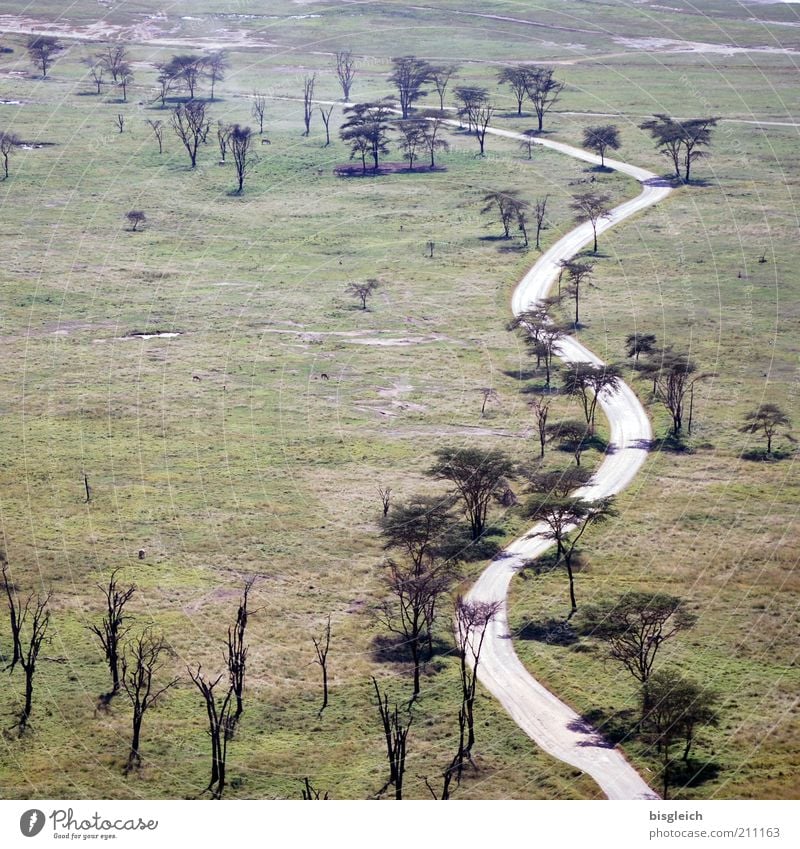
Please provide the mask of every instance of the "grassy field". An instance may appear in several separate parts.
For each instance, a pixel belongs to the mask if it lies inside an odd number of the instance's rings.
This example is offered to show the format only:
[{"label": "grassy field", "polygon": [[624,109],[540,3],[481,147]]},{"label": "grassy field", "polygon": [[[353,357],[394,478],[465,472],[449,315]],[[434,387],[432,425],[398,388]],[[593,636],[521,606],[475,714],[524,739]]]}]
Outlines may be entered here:
[{"label": "grassy field", "polygon": [[[256,575],[249,703],[228,761],[231,797],[296,798],[304,775],[337,798],[365,798],[385,782],[381,735],[368,679],[376,674],[398,699],[409,696],[408,669],[376,658],[373,607],[379,593],[378,484],[391,486],[396,498],[435,488],[423,475],[442,445],[501,447],[520,459],[534,459],[525,350],[505,328],[510,290],[537,254],[497,239],[498,224],[479,213],[483,193],[515,185],[530,199],[550,193],[548,244],[570,227],[569,198],[594,175],[618,199],[636,194],[636,184],[539,149],[529,164],[514,144],[492,139],[482,161],[474,139],[454,133],[440,172],[344,180],[332,173],[348,156],[340,142],[326,149],[320,121],[303,140],[299,96],[303,74],[317,70],[319,98],[338,97],[329,52],[350,47],[364,59],[354,97],[387,95],[389,57],[403,51],[463,62],[460,79],[491,86],[496,62],[555,59],[570,86],[548,124],[549,136],[577,143],[593,112],[611,113],[623,132],[622,158],[663,172],[665,164],[635,125],[653,111],[789,122],[798,87],[792,54],[649,53],[613,39],[655,37],[794,47],[791,8],[752,6],[748,11],[779,23],[754,23],[724,3],[708,4],[707,17],[662,15],[651,8],[575,3],[491,4],[493,14],[534,18],[542,27],[459,14],[487,8],[470,0],[407,13],[400,4],[271,3],[268,19],[219,16],[259,14],[256,4],[173,4],[167,20],[146,22],[147,4],[110,8],[103,21],[132,35],[137,78],[128,103],[92,95],[81,61],[91,48],[76,39],[45,82],[30,72],[20,34],[1,38],[16,52],[0,56],[1,99],[0,125],[43,147],[12,153],[11,179],[1,184],[3,244],[0,515],[6,551],[21,587],[53,587],[53,641],[39,672],[31,732],[0,743],[0,796],[179,797],[197,795],[209,770],[202,701],[185,682],[145,719],[142,775],[123,778],[129,718],[121,701],[108,716],[95,713],[96,696],[107,686],[101,657],[85,626],[100,619],[99,583],[116,567],[140,588],[135,603],[140,624],[152,620],[175,648],[174,671],[193,663],[219,669],[223,639],[245,577]],[[621,517],[587,537],[578,601],[614,597],[622,587],[667,588],[688,598],[702,618],[671,650],[674,662],[721,692],[723,721],[700,749],[719,773],[681,795],[774,798],[796,796],[797,675],[797,490],[792,459],[767,464],[741,458],[758,443],[737,431],[744,414],[760,400],[775,401],[800,421],[798,393],[795,128],[728,123],[717,127],[712,158],[697,165],[704,184],[678,190],[666,203],[602,238],[593,288],[584,302],[582,339],[603,357],[620,360],[624,336],[638,327],[691,352],[716,377],[702,384],[689,453],[656,452],[620,503]],[[146,122],[169,114],[149,104],[154,75],[149,65],[183,46],[215,42],[229,46],[232,67],[211,118],[251,122],[247,97],[256,88],[270,94],[266,147],[242,198],[210,145],[193,173],[168,128],[162,157]],[[592,798],[594,783],[536,750],[486,694],[481,695],[478,764],[457,794],[466,798]],[[634,689],[589,640],[564,648],[521,639],[517,648],[532,671],[581,712],[619,710],[633,703]],[[411,734],[408,796],[420,797],[453,754],[459,685],[444,626],[442,654],[431,664]],[[515,580],[511,604],[514,629],[565,612],[562,575]],[[332,705],[318,721],[319,684],[311,640],[332,613]],[[77,3],[66,17],[38,3],[35,19],[88,37],[97,4]],[[347,282],[371,276],[384,284],[365,312],[344,292]],[[5,726],[19,709],[20,677],[0,694]],[[494,515],[504,539],[525,527],[520,515]],[[131,208],[147,211],[145,231],[129,233],[123,215]],[[652,755],[636,742],[626,750],[644,769],[654,769]],[[487,385],[499,393],[482,419],[480,390]],[[653,403],[654,428],[663,436],[668,419]],[[502,126],[527,128],[530,119],[498,118]],[[180,333],[174,338],[135,339],[142,332]],[[84,504],[83,474],[93,487],[91,504]],[[6,3],[0,15],[33,16]],[[467,580],[482,568],[477,560],[463,568]],[[119,112],[128,118],[122,135],[113,124]]]}]

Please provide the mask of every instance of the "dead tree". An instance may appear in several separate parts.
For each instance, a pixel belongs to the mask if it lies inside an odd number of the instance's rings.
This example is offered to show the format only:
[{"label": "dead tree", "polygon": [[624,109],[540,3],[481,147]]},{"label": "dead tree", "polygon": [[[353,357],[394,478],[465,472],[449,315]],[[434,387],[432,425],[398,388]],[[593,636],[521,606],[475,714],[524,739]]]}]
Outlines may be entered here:
[{"label": "dead tree", "polygon": [[350,96],[350,92],[355,74],[355,61],[353,57],[352,52],[348,51],[341,51],[336,53],[336,68],[337,76],[343,92],[343,100],[348,103]]},{"label": "dead tree", "polygon": [[389,779],[377,795],[384,793],[391,784],[395,786],[395,800],[401,800],[406,758],[408,732],[413,718],[409,712],[407,723],[401,722],[399,708],[396,703],[392,712],[389,707],[388,694],[381,694],[376,678],[372,677],[387,747],[387,757],[390,773]]},{"label": "dead tree", "polygon": [[148,119],[147,123],[152,129],[158,143],[159,149],[159,154],[163,154],[163,136],[164,128],[162,120],[152,120]]},{"label": "dead tree", "polygon": [[209,124],[206,118],[206,102],[195,100],[191,100],[186,103],[178,105],[172,114],[171,121],[173,129],[189,154],[192,169],[196,167],[197,153],[200,143],[204,141],[209,128]]},{"label": "dead tree", "polygon": [[128,647],[122,658],[121,683],[130,700],[133,709],[132,726],[132,737],[128,759],[124,772],[128,774],[141,765],[140,742],[140,734],[144,715],[159,699],[166,691],[177,684],[179,679],[176,677],[160,688],[154,688],[154,679],[163,669],[165,664],[161,655],[172,653],[163,638],[152,633],[151,629],[147,628]]},{"label": "dead tree", "polygon": [[318,714],[321,718],[322,713],[328,704],[328,675],[327,658],[330,644],[331,628],[331,617],[329,613],[324,636],[319,639],[312,637],[312,641],[314,645],[317,659],[316,661],[320,666],[322,671],[323,687],[323,702]]},{"label": "dead tree", "polygon": [[334,106],[332,105],[326,110],[319,106],[319,111],[322,118],[326,133],[326,140],[325,147],[329,146],[331,142],[330,137],[330,121]]},{"label": "dead tree", "polygon": [[116,117],[115,122],[118,128],[119,134],[123,133],[125,120],[124,115],[119,112]]},{"label": "dead tree", "polygon": [[221,799],[224,791],[227,750],[228,742],[232,736],[235,721],[231,715],[234,692],[233,686],[230,686],[219,704],[214,690],[223,678],[222,674],[212,681],[205,679],[199,665],[196,672],[188,669],[190,677],[203,696],[206,707],[209,725],[209,733],[212,745],[212,759],[210,780],[204,792],[210,792],[213,799]]},{"label": "dead tree", "polygon": [[120,650],[121,641],[127,633],[130,626],[124,624],[133,618],[124,612],[125,606],[136,590],[135,584],[125,589],[120,589],[117,582],[118,569],[115,569],[112,573],[107,587],[100,587],[105,596],[106,604],[106,612],[101,625],[89,625],[89,630],[97,636],[102,646],[112,679],[112,689],[107,696],[106,703],[120,691],[120,676],[119,672]]},{"label": "dead tree", "polygon": [[451,786],[454,779],[459,786],[463,774],[465,755],[465,739],[466,717],[462,703],[458,712],[459,734],[459,739],[457,751],[451,762],[442,774],[443,783],[441,792],[438,796],[426,777],[425,782],[434,799],[439,800],[447,800],[451,798]]},{"label": "dead tree", "polygon": [[2,564],[2,577],[4,589],[7,597],[8,606],[12,636],[12,658],[5,668],[11,673],[20,660],[22,653],[20,635],[22,607],[16,596],[16,590],[9,580],[8,573],[8,563],[4,553],[0,550],[0,564]]},{"label": "dead tree", "polygon": [[25,675],[25,703],[19,719],[19,733],[23,734],[26,729],[32,711],[33,679],[41,646],[45,639],[49,624],[50,614],[47,606],[52,595],[49,591],[44,597],[37,594],[35,604],[33,602],[33,593],[30,594],[21,610],[19,621],[20,627],[24,626],[28,620],[28,614],[31,614],[29,634],[25,644],[21,646],[19,661]]},{"label": "dead tree", "polygon": [[546,229],[546,223],[545,219],[547,202],[549,195],[546,195],[542,198],[540,198],[535,201],[534,211],[536,220],[536,242],[535,246],[537,250],[540,250],[540,235],[543,229]]},{"label": "dead tree", "polygon": [[226,154],[228,150],[229,140],[232,130],[232,125],[226,124],[221,120],[217,122],[217,139],[220,152],[220,160],[223,164],[226,160]]},{"label": "dead tree", "polygon": [[313,100],[316,74],[312,74],[309,78],[307,75],[304,79],[303,101],[304,105],[304,119],[305,131],[302,136],[308,137],[310,133],[310,123],[313,112]]},{"label": "dead tree", "polygon": [[325,791],[324,795],[320,795],[321,791],[313,786],[310,782],[309,777],[304,777],[304,785],[302,789],[302,800],[328,800],[329,798],[328,791]]},{"label": "dead tree", "polygon": [[246,581],[237,611],[236,623],[228,628],[227,648],[225,654],[225,659],[228,670],[231,689],[236,699],[236,709],[231,720],[235,726],[244,710],[243,704],[248,648],[245,644],[245,637],[249,614],[248,606],[249,594],[254,582],[252,578]]},{"label": "dead tree", "polygon": [[385,518],[389,513],[391,493],[392,491],[390,487],[383,487],[379,486],[378,490],[382,505],[383,515]]},{"label": "dead tree", "polygon": [[263,135],[263,126],[267,103],[266,96],[254,90],[253,97],[253,103],[251,111],[252,116],[259,121],[259,135]]}]

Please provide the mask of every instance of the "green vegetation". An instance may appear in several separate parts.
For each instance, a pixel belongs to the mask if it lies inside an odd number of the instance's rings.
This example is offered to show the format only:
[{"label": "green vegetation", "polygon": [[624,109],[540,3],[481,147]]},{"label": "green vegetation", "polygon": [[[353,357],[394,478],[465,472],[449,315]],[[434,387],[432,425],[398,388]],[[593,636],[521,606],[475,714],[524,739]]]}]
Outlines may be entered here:
[{"label": "green vegetation", "polygon": [[[4,35],[0,71],[7,103],[0,104],[0,131],[17,135],[8,179],[0,183],[4,256],[0,339],[5,367],[0,385],[3,541],[14,579],[22,588],[53,590],[49,629],[26,737],[0,739],[0,794],[6,797],[192,797],[209,783],[205,708],[185,666],[223,672],[222,647],[245,579],[253,577],[247,704],[228,754],[227,797],[299,797],[305,777],[333,798],[365,798],[386,779],[382,733],[370,675],[399,703],[410,697],[411,664],[376,652],[381,546],[379,484],[399,498],[447,490],[424,476],[439,448],[498,449],[534,466],[540,449],[529,401],[545,381],[520,339],[504,330],[511,288],[536,255],[479,214],[484,196],[513,186],[527,202],[549,195],[543,249],[572,226],[572,196],[587,188],[621,199],[639,191],[631,181],[533,146],[531,162],[513,141],[488,137],[483,160],[473,139],[454,131],[433,172],[407,173],[394,143],[387,159],[403,167],[378,178],[334,176],[350,153],[337,137],[343,110],[334,108],[330,147],[317,114],[303,139],[302,78],[316,70],[316,98],[340,99],[333,51],[352,50],[357,60],[352,97],[360,102],[388,95],[391,57],[411,53],[462,66],[451,83],[487,87],[498,106],[492,123],[527,131],[537,119],[497,84],[497,64],[526,60],[553,67],[566,88],[545,122],[546,136],[581,145],[586,128],[613,120],[627,161],[667,174],[670,166],[639,126],[655,114],[721,116],[708,152],[691,170],[695,181],[643,216],[603,235],[581,303],[581,341],[609,362],[623,361],[627,335],[650,332],[716,377],[697,385],[692,432],[676,446],[665,441],[671,417],[651,396],[649,378],[623,371],[651,411],[659,442],[638,479],[615,502],[620,517],[587,531],[581,541],[580,599],[607,603],[625,591],[664,592],[685,599],[699,620],[658,658],[714,690],[719,723],[699,731],[695,750],[710,761],[700,778],[671,788],[684,797],[793,797],[798,733],[796,483],[791,461],[753,462],[741,453],[763,448],[762,434],[742,434],[744,417],[764,401],[798,421],[796,234],[796,128],[732,123],[725,119],[788,121],[800,88],[792,55],[647,52],[630,40],[654,38],[800,48],[793,9],[705,1],[706,17],[651,8],[547,1],[531,23],[486,23],[486,2],[447,0],[426,11],[388,0],[363,19],[363,7],[318,3],[271,2],[268,16],[246,2],[228,19],[204,2],[175,4],[167,21],[138,18],[127,101],[106,85],[99,94],[83,60],[96,50],[78,40],[98,15],[97,3],[81,0],[64,16],[63,4],[37,3],[36,15],[58,20],[63,46],[43,81],[26,54],[27,35]],[[586,635],[565,643],[525,638],[565,611],[563,575],[523,573],[512,587],[511,620],[521,657],[539,679],[613,735],[628,728],[618,711],[636,710],[638,690]],[[143,720],[143,769],[125,778],[131,719],[121,700],[98,712],[97,697],[108,689],[108,666],[87,628],[103,618],[103,587],[114,568],[139,590],[130,603],[136,633],[151,623],[175,650],[171,669],[184,677]],[[213,137],[200,148],[194,171],[168,122],[174,99],[159,109],[155,63],[200,49],[227,49],[230,66],[207,107],[212,122],[248,124],[255,90],[268,92],[264,146],[240,196],[232,162],[220,167]],[[594,783],[541,753],[479,687],[476,749],[456,798],[596,797]],[[456,752],[461,681],[444,615],[409,734],[404,796],[422,798]],[[330,702],[322,715],[314,643],[331,613]],[[519,512],[493,505],[489,520],[500,544],[527,527]],[[17,672],[0,695],[0,714],[18,716],[24,701]],[[582,417],[580,402],[554,394],[549,422]],[[643,737],[625,747],[637,765],[658,769],[659,759]],[[349,283],[380,279],[366,311],[345,292]],[[532,21],[524,3],[494,0],[491,13]],[[131,25],[125,5],[101,12],[110,28]],[[147,120],[165,122],[162,156]],[[572,461],[549,446],[545,469]],[[142,210],[147,223],[133,232],[124,216]],[[466,582],[483,568],[477,559],[461,568]],[[176,46],[155,46],[164,26]],[[481,416],[487,384],[498,393]],[[3,618],[0,652],[11,649]],[[418,106],[438,106],[435,89]]]}]

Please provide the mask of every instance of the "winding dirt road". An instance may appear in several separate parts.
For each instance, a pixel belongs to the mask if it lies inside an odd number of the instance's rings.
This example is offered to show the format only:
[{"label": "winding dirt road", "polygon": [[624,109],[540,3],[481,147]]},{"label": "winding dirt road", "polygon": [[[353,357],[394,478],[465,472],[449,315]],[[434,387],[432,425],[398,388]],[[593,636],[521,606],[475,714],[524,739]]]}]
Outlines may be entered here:
[{"label": "winding dirt road", "polygon": [[[659,798],[617,749],[531,676],[515,654],[508,624],[507,595],[511,579],[524,563],[544,553],[552,545],[535,535],[544,528],[539,524],[497,556],[478,579],[467,596],[471,602],[501,602],[500,612],[491,624],[482,651],[478,677],[524,731],[546,752],[592,776],[609,799],[650,799]],[[611,426],[611,444],[607,456],[589,484],[576,493],[591,499],[617,494],[630,483],[644,462],[652,435],[648,416],[633,391],[624,383],[615,394],[601,393],[599,402]],[[589,223],[576,227],[547,250],[514,290],[511,308],[516,315],[545,297],[558,273],[559,261],[571,258],[593,239]],[[641,195],[613,209],[610,218],[599,223],[598,234],[664,198],[672,191],[668,183],[646,170],[606,158],[606,165],[631,176],[643,184]],[[561,343],[558,354],[565,362],[603,362],[571,336]],[[557,141],[537,140],[540,144],[590,163],[599,164],[599,157]],[[514,139],[525,138],[517,133],[490,129],[493,134]]]}]

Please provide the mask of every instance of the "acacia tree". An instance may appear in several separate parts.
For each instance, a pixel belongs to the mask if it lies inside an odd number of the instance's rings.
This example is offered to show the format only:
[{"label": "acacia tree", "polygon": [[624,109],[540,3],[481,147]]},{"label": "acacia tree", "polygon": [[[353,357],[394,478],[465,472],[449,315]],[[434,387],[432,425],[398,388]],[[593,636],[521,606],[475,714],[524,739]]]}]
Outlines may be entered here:
[{"label": "acacia tree", "polygon": [[336,63],[336,72],[343,94],[343,101],[348,102],[350,98],[350,93],[356,72],[355,60],[351,51],[340,51],[335,53]]},{"label": "acacia tree", "polygon": [[104,80],[105,66],[100,62],[93,58],[89,58],[85,60],[89,70],[89,74],[96,88],[96,94],[100,95],[101,91],[101,87]]},{"label": "acacia tree", "polygon": [[573,195],[573,200],[570,204],[571,209],[575,212],[575,221],[579,223],[590,222],[594,240],[593,253],[597,253],[598,248],[597,235],[597,229],[600,221],[611,217],[609,208],[610,196],[604,193],[599,193],[592,190]]},{"label": "acacia tree", "polygon": [[401,112],[403,120],[409,118],[411,108],[415,102],[425,96],[424,85],[431,80],[432,69],[429,63],[412,55],[392,58],[393,69],[388,79],[397,87]]},{"label": "acacia tree", "polygon": [[351,148],[351,159],[360,154],[362,165],[362,173],[366,173],[366,159],[369,154],[373,157],[374,171],[378,170],[380,156],[388,152],[388,134],[390,123],[391,111],[385,103],[365,103],[345,108],[344,113],[349,116],[340,129],[340,136]]},{"label": "acacia tree", "polygon": [[625,338],[625,351],[628,358],[634,357],[634,368],[638,367],[640,354],[649,355],[656,351],[657,337],[653,334],[642,334],[638,333],[630,334]]},{"label": "acacia tree", "polygon": [[510,238],[510,225],[518,218],[519,212],[527,207],[528,203],[519,196],[519,191],[515,189],[497,190],[486,193],[482,198],[484,205],[481,210],[482,214],[497,212],[504,231],[504,238]]},{"label": "acacia tree", "polygon": [[252,150],[252,132],[250,127],[242,127],[235,123],[230,129],[230,133],[227,140],[227,144],[233,158],[237,176],[238,186],[237,192],[242,194],[245,179],[257,162]]},{"label": "acacia tree", "polygon": [[488,101],[488,90],[484,88],[472,86],[461,86],[456,88],[454,93],[457,104],[457,113],[460,121],[467,120],[467,130],[470,134],[476,125],[476,118],[478,110]]},{"label": "acacia tree", "polygon": [[28,597],[24,605],[18,608],[18,620],[20,633],[29,622],[27,639],[23,640],[18,634],[20,649],[19,663],[23,670],[25,677],[25,699],[23,709],[18,722],[19,731],[21,735],[26,729],[32,710],[33,682],[36,666],[41,647],[46,637],[50,619],[48,604],[52,595],[50,591],[43,596],[36,594],[35,603],[32,592]]},{"label": "acacia tree", "polygon": [[530,68],[525,78],[526,82],[526,92],[532,104],[538,120],[538,130],[542,133],[544,116],[557,102],[565,84],[553,79],[553,68]]},{"label": "acacia tree", "polygon": [[22,144],[20,137],[13,133],[7,132],[0,132],[0,154],[3,158],[4,179],[8,179],[9,175],[9,156],[14,149]]},{"label": "acacia tree", "polygon": [[330,105],[327,109],[320,107],[317,107],[322,119],[326,134],[326,142],[325,147],[329,146],[331,142],[330,135],[330,122],[332,113],[334,109],[334,105]]},{"label": "acacia tree", "polygon": [[132,232],[136,232],[139,226],[146,221],[146,215],[144,211],[140,210],[131,210],[126,213],[126,218],[130,224]]},{"label": "acacia tree", "polygon": [[51,66],[55,55],[64,50],[62,43],[55,37],[41,35],[32,35],[27,42],[27,50],[31,59],[42,71],[42,77],[46,79],[48,70]]},{"label": "acacia tree", "polygon": [[537,357],[537,370],[543,363],[545,370],[545,384],[548,390],[551,384],[554,359],[560,342],[566,334],[566,328],[548,321],[545,313],[538,318],[532,316],[522,327],[530,354]]},{"label": "acacia tree", "polygon": [[303,136],[308,137],[310,133],[310,123],[313,112],[313,101],[316,75],[315,73],[304,78],[303,96],[304,112],[304,123],[305,129]]},{"label": "acacia tree", "polygon": [[404,157],[409,163],[409,170],[413,170],[413,164],[418,152],[425,144],[423,130],[428,121],[417,119],[399,120],[395,125],[399,131],[400,137],[399,145]]},{"label": "acacia tree", "polygon": [[579,324],[579,310],[581,286],[585,281],[588,285],[592,285],[589,280],[594,268],[594,264],[571,260],[564,260],[559,263],[562,273],[566,272],[568,277],[567,290],[574,298],[575,302],[575,316],[574,325],[577,330]]},{"label": "acacia tree", "polygon": [[618,367],[611,365],[596,365],[591,363],[579,362],[571,365],[569,370],[564,377],[564,391],[571,395],[579,395],[581,400],[589,434],[594,434],[597,404],[601,392],[611,395],[618,391],[621,381],[621,377]]},{"label": "acacia tree", "polygon": [[583,146],[597,153],[601,159],[601,167],[604,167],[604,158],[607,150],[618,150],[621,146],[618,128],[614,125],[603,125],[584,128],[583,135]]},{"label": "acacia tree", "polygon": [[528,405],[533,412],[540,446],[540,458],[544,457],[546,444],[548,437],[548,430],[547,423],[551,400],[541,397],[530,401]]},{"label": "acacia tree", "polygon": [[459,69],[458,65],[451,64],[449,65],[432,66],[430,70],[430,80],[435,86],[440,102],[439,110],[444,111],[444,101],[447,88],[451,78]]},{"label": "acacia tree", "polygon": [[659,651],[666,641],[695,624],[697,617],[686,610],[683,601],[678,597],[663,593],[639,592],[628,592],[617,599],[587,608],[584,614],[584,632],[606,643],[611,657],[622,664],[639,684],[643,693],[642,716],[646,716],[650,706],[648,683]]},{"label": "acacia tree", "polygon": [[217,83],[223,81],[226,70],[230,67],[225,50],[211,53],[206,59],[205,64],[206,72],[210,82],[210,98],[212,102],[215,98],[215,87]]},{"label": "acacia tree", "polygon": [[163,72],[170,77],[174,84],[186,86],[190,101],[195,99],[195,91],[201,77],[205,74],[206,64],[206,58],[200,55],[191,54],[174,55],[166,64],[161,66]]},{"label": "acacia tree", "polygon": [[537,250],[540,250],[540,235],[543,229],[546,229],[546,213],[547,201],[550,195],[546,195],[542,198],[537,198],[533,207],[536,223],[536,241],[535,246]]},{"label": "acacia tree", "polygon": [[715,707],[716,695],[710,691],[683,677],[674,670],[655,671],[650,680],[650,706],[644,722],[647,737],[660,754],[662,773],[662,798],[667,799],[672,778],[673,746],[677,743],[683,742],[683,760],[687,761],[698,728],[717,724],[719,720]]},{"label": "acacia tree", "polygon": [[382,726],[387,748],[387,757],[389,768],[389,778],[377,795],[382,795],[390,785],[394,783],[396,800],[402,800],[403,783],[405,774],[408,732],[414,716],[409,712],[407,722],[401,721],[399,708],[396,703],[393,710],[389,708],[388,695],[381,693],[375,678],[372,677]]},{"label": "acacia tree", "polygon": [[367,310],[367,301],[380,286],[380,282],[376,279],[370,279],[364,282],[352,282],[346,287],[346,291],[353,296],[358,298],[361,304],[361,310]]},{"label": "acacia tree", "polygon": [[557,544],[557,562],[566,569],[569,581],[569,596],[571,609],[567,619],[571,618],[577,611],[577,606],[574,583],[574,561],[576,546],[590,525],[602,523],[616,514],[612,497],[592,501],[570,496],[562,497],[542,493],[534,496],[528,503],[527,512],[528,517],[545,525],[545,529],[534,534]]},{"label": "acacia tree", "polygon": [[179,679],[174,678],[160,688],[155,685],[154,680],[163,670],[165,665],[162,655],[172,653],[162,637],[154,635],[151,629],[147,628],[126,648],[122,656],[121,683],[133,707],[131,744],[125,772],[129,773],[141,765],[140,736],[144,715],[160,698],[169,689],[177,684]]},{"label": "acacia tree", "polygon": [[463,510],[470,526],[472,541],[478,540],[483,534],[485,529],[489,505],[494,497],[502,494],[507,487],[507,479],[515,476],[515,465],[507,455],[497,450],[483,451],[479,449],[443,448],[435,451],[436,461],[427,474],[435,479],[449,481],[453,486],[455,492],[461,501]]},{"label": "acacia tree", "polygon": [[127,63],[125,63],[120,67],[119,72],[118,83],[123,93],[123,102],[127,102],[127,89],[134,79],[134,73],[132,67]]},{"label": "acacia tree", "polygon": [[487,101],[476,110],[474,115],[475,131],[480,150],[478,155],[482,157],[485,152],[485,140],[488,130],[489,124],[494,113],[494,106]]},{"label": "acacia tree", "polygon": [[204,678],[200,664],[195,671],[188,667],[188,672],[193,682],[203,697],[206,708],[211,742],[211,770],[210,779],[205,791],[211,793],[212,799],[221,799],[224,791],[226,776],[227,745],[232,737],[235,724],[232,714],[234,690],[230,683],[220,701],[214,691],[223,678],[222,673],[213,680]]},{"label": "acacia tree", "polygon": [[545,493],[554,497],[565,497],[587,484],[592,476],[592,472],[577,466],[573,466],[565,469],[525,472],[529,482],[529,491],[536,493]]},{"label": "acacia tree", "polygon": [[768,402],[749,412],[745,417],[745,424],[740,430],[745,433],[753,433],[762,432],[767,441],[766,457],[772,455],[772,439],[779,428],[787,428],[791,427],[791,421],[779,406]]},{"label": "acacia tree", "polygon": [[206,117],[206,106],[204,102],[191,99],[188,103],[177,105],[172,115],[171,122],[174,131],[188,152],[192,169],[196,167],[197,152],[209,129],[209,123]]},{"label": "acacia tree", "polygon": [[512,66],[500,70],[498,74],[498,81],[501,85],[505,84],[509,86],[517,102],[517,115],[522,117],[522,109],[523,103],[528,94],[527,90],[530,83],[529,78],[532,75],[530,69],[518,66]]},{"label": "acacia tree", "polygon": [[439,137],[440,131],[446,126],[440,115],[428,113],[424,113],[425,120],[422,123],[420,129],[421,139],[423,144],[430,156],[430,169],[436,168],[435,158],[436,152],[440,150],[445,152],[449,150],[449,144],[446,140]]},{"label": "acacia tree", "polygon": [[562,420],[548,427],[548,438],[557,440],[561,449],[569,451],[573,454],[576,462],[576,467],[580,468],[580,460],[583,452],[588,446],[590,436],[587,422],[576,420]]},{"label": "acacia tree", "polygon": [[691,166],[698,159],[707,156],[707,152],[697,148],[708,147],[711,142],[711,131],[718,121],[715,117],[688,119],[683,121],[673,119],[668,115],[661,113],[639,125],[641,129],[647,130],[655,141],[658,151],[672,161],[676,179],[683,179],[687,184],[690,180]]},{"label": "acacia tree", "polygon": [[712,373],[703,373],[693,376],[698,368],[687,354],[675,352],[668,348],[662,353],[659,361],[648,364],[648,370],[653,372],[656,395],[670,413],[672,420],[672,435],[677,438],[682,431],[684,410],[687,394],[690,399],[689,431],[691,431],[691,410],[693,398],[694,386],[698,381],[714,376]]},{"label": "acacia tree", "polygon": [[115,569],[111,574],[108,585],[100,588],[104,594],[106,605],[106,611],[100,626],[94,625],[89,626],[89,630],[96,635],[102,646],[112,679],[112,689],[106,701],[118,693],[120,688],[120,676],[119,669],[121,642],[129,630],[130,625],[125,624],[134,618],[125,612],[125,607],[136,590],[136,586],[132,585],[124,589],[120,588],[117,581],[119,569]]}]

